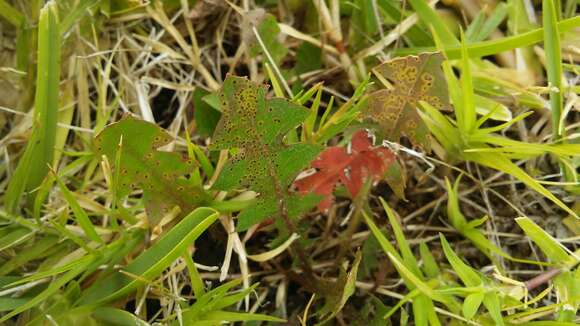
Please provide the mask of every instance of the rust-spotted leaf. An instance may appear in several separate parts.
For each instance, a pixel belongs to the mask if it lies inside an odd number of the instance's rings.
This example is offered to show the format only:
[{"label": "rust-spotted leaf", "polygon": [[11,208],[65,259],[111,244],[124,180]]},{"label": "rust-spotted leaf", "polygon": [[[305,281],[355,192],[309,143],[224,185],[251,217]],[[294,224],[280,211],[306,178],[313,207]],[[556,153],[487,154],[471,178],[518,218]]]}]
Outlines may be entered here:
[{"label": "rust-spotted leaf", "polygon": [[[160,218],[175,206],[179,206],[184,214],[189,212],[207,200],[207,194],[199,187],[193,185],[184,177],[191,172],[195,165],[194,161],[177,153],[160,151],[158,148],[167,144],[172,141],[172,137],[161,128],[154,124],[128,117],[106,127],[95,139],[94,143],[97,154],[106,156],[113,169],[113,175],[117,175],[116,189],[118,198],[126,196],[134,189],[139,188],[143,189],[143,197],[149,220],[152,225],[156,224]],[[116,166],[117,159],[120,164]]]},{"label": "rust-spotted leaf", "polygon": [[291,218],[316,205],[318,198],[312,196],[302,197],[289,193],[288,188],[301,170],[305,168],[321,149],[318,145],[300,143],[287,145],[282,142],[286,134],[305,120],[308,115],[308,109],[279,98],[266,99],[266,87],[255,84],[243,77],[227,76],[219,95],[222,116],[216,128],[210,148],[214,150],[236,149],[237,153],[225,167],[214,185],[216,189],[227,190],[238,187],[248,188],[260,194],[257,203],[240,212],[238,228],[243,230],[270,217],[280,216],[282,213]]},{"label": "rust-spotted leaf", "polygon": [[393,59],[380,65],[374,69],[377,75],[391,83],[392,88],[379,90],[370,94],[369,103],[364,112],[364,116],[378,124],[380,135],[389,140],[397,142],[403,134],[407,136],[414,146],[420,146],[426,150],[430,149],[428,129],[421,119],[416,109],[420,100],[426,102],[439,109],[445,110],[450,108],[447,86],[441,67],[443,55],[439,53],[423,53],[417,56],[410,56]]}]

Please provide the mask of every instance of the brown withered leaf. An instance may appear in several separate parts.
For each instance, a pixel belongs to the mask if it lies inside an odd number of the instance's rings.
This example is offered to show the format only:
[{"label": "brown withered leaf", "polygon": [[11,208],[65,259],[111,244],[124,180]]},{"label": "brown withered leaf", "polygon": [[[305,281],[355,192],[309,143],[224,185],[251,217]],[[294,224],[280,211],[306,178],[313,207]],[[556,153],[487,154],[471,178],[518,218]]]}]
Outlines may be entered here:
[{"label": "brown withered leaf", "polygon": [[363,113],[365,117],[378,124],[380,136],[390,141],[398,142],[403,134],[407,136],[414,146],[419,146],[428,151],[430,149],[428,128],[423,122],[417,111],[418,101],[424,101],[437,108],[443,110],[450,109],[448,95],[447,84],[441,68],[441,64],[444,58],[441,53],[423,53],[417,56],[409,56],[393,59],[373,68],[377,74],[392,84],[392,89],[381,89],[370,94],[369,103]]}]

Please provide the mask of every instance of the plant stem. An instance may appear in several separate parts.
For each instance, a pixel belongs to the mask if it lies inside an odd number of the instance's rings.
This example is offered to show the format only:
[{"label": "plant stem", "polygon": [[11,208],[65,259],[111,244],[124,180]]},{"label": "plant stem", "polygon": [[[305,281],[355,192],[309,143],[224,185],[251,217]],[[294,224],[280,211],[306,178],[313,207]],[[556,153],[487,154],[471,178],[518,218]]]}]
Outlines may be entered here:
[{"label": "plant stem", "polygon": [[554,268],[556,269],[551,269],[525,282],[526,287],[528,291],[530,291],[550,281],[550,280],[558,275],[562,272],[562,269],[558,268]]},{"label": "plant stem", "polygon": [[351,240],[358,227],[360,223],[360,220],[364,206],[367,202],[370,188],[372,181],[368,180],[363,187],[354,201],[354,210],[353,214],[350,219],[346,230],[344,234],[340,243],[340,247],[339,252],[336,258],[336,263],[339,264],[342,259],[346,254],[350,246]]}]

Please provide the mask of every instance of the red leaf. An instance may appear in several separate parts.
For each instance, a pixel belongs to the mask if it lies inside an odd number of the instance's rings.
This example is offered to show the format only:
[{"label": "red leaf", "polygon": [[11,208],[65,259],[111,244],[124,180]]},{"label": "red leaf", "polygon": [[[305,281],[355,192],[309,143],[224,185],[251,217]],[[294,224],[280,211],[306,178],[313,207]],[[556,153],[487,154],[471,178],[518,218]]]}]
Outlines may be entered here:
[{"label": "red leaf", "polygon": [[333,200],[333,191],[335,187],[339,182],[346,187],[353,198],[357,196],[363,184],[370,178],[378,180],[384,177],[388,169],[395,161],[395,156],[391,151],[383,147],[373,147],[366,131],[359,131],[353,137],[351,141],[351,153],[348,153],[346,148],[342,147],[331,147],[322,152],[316,160],[311,165],[318,170],[313,174],[296,181],[295,184],[299,192],[304,193],[312,192],[325,197],[318,205],[319,210],[323,211],[329,208]]}]

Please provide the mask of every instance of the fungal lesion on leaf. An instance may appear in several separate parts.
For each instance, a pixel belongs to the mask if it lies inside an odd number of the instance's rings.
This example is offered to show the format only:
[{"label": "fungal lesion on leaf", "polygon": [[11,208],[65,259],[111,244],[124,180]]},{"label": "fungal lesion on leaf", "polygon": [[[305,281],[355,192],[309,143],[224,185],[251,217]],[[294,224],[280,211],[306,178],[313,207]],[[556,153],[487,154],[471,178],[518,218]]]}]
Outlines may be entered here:
[{"label": "fungal lesion on leaf", "polygon": [[[164,215],[164,208],[179,206],[184,215],[196,208],[208,203],[211,198],[202,188],[188,181],[187,177],[196,166],[196,162],[190,159],[185,160],[179,153],[161,151],[157,148],[170,143],[173,138],[160,127],[151,123],[128,116],[108,126],[95,137],[95,142],[96,153],[100,156],[105,155],[110,163],[112,169],[120,169],[119,178],[115,191],[117,196],[122,198],[138,188],[142,189],[144,202],[150,226],[155,226]],[[120,167],[115,166],[118,157]],[[121,138],[123,139],[121,146],[119,146]],[[180,186],[176,187],[177,182]]]},{"label": "fungal lesion on leaf", "polygon": [[377,134],[385,139],[394,142],[398,142],[402,136],[408,137],[412,144],[428,151],[430,147],[430,141],[428,129],[417,112],[417,106],[420,101],[424,101],[441,110],[450,110],[450,105],[446,81],[441,66],[444,59],[442,53],[423,53],[417,56],[410,56],[393,59],[378,66],[373,69],[377,78],[381,81],[387,81],[388,88],[376,90],[369,95],[369,103],[362,113],[364,118],[376,124]]},{"label": "fungal lesion on leaf", "polygon": [[[227,190],[238,187],[246,187],[260,194],[257,203],[240,213],[238,229],[243,230],[270,217],[275,217],[288,212],[287,203],[299,194],[293,194],[288,190],[292,181],[315,157],[321,149],[320,145],[302,143],[290,144],[283,144],[284,136],[303,122],[309,114],[308,109],[281,99],[266,99],[266,86],[256,84],[243,77],[228,76],[219,94],[222,116],[216,128],[210,150],[237,149],[237,152],[225,166],[213,186],[214,189]],[[309,196],[304,200],[311,205],[305,205],[301,212],[307,211],[317,203],[316,197]]]}]

